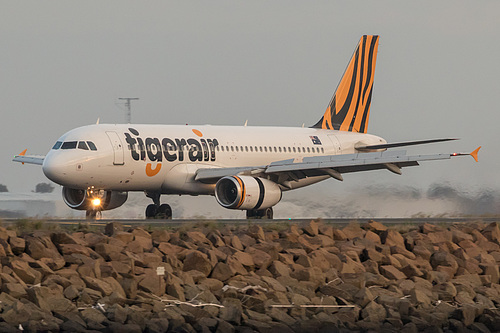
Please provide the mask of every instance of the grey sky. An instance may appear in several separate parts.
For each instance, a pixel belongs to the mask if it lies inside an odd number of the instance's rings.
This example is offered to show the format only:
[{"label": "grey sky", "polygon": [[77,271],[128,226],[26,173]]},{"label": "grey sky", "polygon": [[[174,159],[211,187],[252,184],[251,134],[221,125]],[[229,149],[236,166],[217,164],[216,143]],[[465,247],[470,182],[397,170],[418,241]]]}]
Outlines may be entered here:
[{"label": "grey sky", "polygon": [[322,116],[361,34],[377,34],[381,35],[368,131],[393,141],[459,136],[460,141],[408,149],[415,153],[464,151],[469,152],[482,144],[478,165],[470,158],[424,163],[421,167],[405,169],[401,178],[385,171],[345,176],[344,185],[332,180],[318,186],[322,188],[335,187],[337,192],[344,187],[378,183],[423,186],[436,182],[448,181],[467,189],[500,187],[498,146],[500,55],[500,46],[498,42],[500,1],[381,1],[365,2],[343,1],[73,1],[36,1],[0,1],[0,96],[1,132],[0,183],[6,184],[12,192],[28,192],[39,182],[47,181],[39,167],[10,162],[13,156],[27,147],[29,153],[45,154],[60,135],[73,128],[93,123],[100,117],[102,123],[124,122],[124,112],[116,106],[118,97],[138,97],[142,100],[133,104],[133,123],[242,125],[248,119],[249,125],[307,126],[315,123]]}]

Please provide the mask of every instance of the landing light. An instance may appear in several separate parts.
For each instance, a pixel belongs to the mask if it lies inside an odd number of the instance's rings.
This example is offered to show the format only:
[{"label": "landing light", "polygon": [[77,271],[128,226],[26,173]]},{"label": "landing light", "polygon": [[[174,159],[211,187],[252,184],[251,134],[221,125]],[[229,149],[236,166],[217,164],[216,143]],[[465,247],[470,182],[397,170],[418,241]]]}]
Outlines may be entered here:
[{"label": "landing light", "polygon": [[95,206],[99,206],[101,204],[101,200],[97,198],[96,198],[92,200],[92,204]]}]

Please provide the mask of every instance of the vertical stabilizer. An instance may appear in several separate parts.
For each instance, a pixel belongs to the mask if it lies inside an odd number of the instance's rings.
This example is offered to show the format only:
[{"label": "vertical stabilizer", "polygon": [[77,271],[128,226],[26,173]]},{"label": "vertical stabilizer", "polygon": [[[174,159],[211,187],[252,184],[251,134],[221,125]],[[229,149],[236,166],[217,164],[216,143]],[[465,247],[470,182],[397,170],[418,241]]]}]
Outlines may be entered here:
[{"label": "vertical stabilizer", "polygon": [[374,78],[379,36],[375,35],[363,35],[332,98],[322,118],[312,127],[317,128],[366,133],[368,124],[371,98]]}]

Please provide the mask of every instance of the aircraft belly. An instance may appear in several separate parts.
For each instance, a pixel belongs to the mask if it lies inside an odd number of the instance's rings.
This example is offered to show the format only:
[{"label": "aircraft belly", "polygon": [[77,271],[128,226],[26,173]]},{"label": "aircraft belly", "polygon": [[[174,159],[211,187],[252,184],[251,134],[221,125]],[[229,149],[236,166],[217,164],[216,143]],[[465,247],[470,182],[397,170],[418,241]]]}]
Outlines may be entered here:
[{"label": "aircraft belly", "polygon": [[196,170],[201,167],[207,167],[207,165],[199,164],[191,164],[184,163],[176,165],[167,171],[163,182],[161,186],[161,192],[165,194],[179,194],[202,195],[210,195],[214,194],[215,184],[204,184],[194,180]]}]

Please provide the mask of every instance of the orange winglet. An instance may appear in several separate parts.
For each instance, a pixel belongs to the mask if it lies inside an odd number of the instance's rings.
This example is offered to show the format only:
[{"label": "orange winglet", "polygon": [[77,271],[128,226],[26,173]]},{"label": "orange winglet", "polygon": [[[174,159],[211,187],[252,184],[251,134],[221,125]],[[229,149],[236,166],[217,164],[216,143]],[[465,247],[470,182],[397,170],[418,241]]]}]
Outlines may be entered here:
[{"label": "orange winglet", "polygon": [[470,153],[470,154],[474,159],[477,163],[478,161],[478,151],[479,151],[481,147],[480,145],[477,149]]},{"label": "orange winglet", "polygon": [[[24,156],[26,154],[27,150],[28,149],[23,150],[19,155],[20,156]],[[22,166],[23,165],[26,163],[22,162]]]}]

